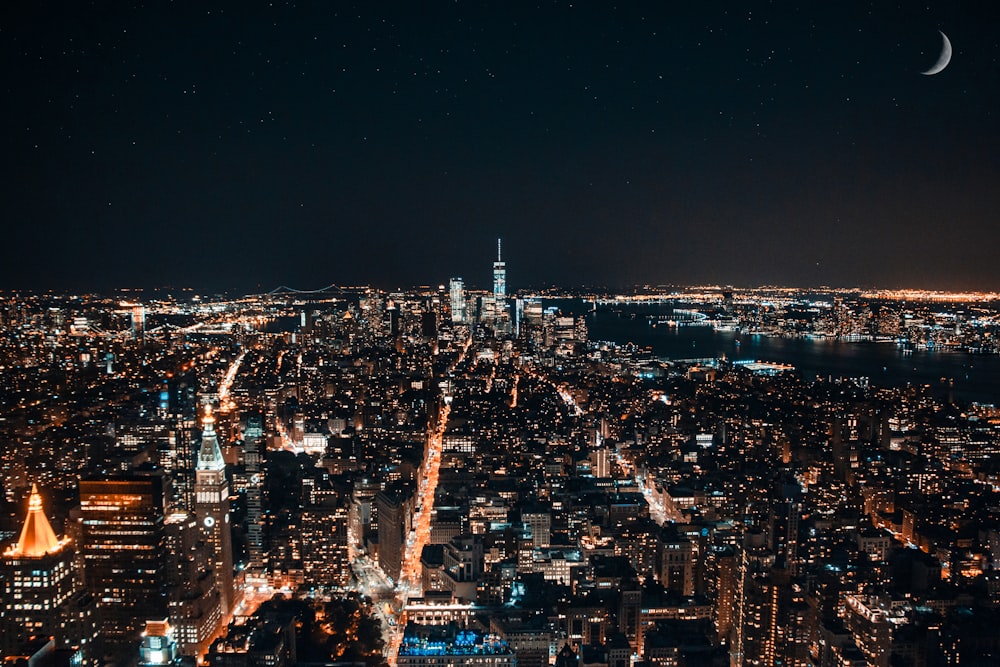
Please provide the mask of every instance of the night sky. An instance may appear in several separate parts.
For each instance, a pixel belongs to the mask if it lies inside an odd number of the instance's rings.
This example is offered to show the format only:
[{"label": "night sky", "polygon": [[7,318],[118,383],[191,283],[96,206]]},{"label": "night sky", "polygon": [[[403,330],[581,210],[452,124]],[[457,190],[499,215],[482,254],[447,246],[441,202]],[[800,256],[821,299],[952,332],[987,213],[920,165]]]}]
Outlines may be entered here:
[{"label": "night sky", "polygon": [[[80,290],[171,285],[207,290],[265,291],[282,284],[302,289],[366,283],[388,288],[445,282],[456,274],[472,286],[488,287],[497,236],[503,237],[510,287],[696,283],[1000,289],[1000,4],[988,2],[619,3],[604,2],[192,3],[17,2],[0,7],[3,256],[0,288]],[[945,71],[926,77],[943,47],[939,29],[950,38],[955,54]]]}]

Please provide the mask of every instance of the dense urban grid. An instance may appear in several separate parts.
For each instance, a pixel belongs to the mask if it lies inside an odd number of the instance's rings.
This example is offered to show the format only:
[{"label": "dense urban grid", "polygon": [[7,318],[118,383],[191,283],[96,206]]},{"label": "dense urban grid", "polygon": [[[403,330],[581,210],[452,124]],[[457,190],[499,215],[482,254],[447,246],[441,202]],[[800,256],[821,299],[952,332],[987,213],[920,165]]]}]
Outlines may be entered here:
[{"label": "dense urban grid", "polygon": [[744,336],[814,338],[888,347],[902,357],[931,350],[985,359],[1000,352],[1000,306],[995,295],[874,291],[655,287],[618,295],[595,289],[510,293],[499,246],[489,290],[473,290],[454,277],[445,285],[388,292],[368,287],[334,287],[307,292],[282,287],[265,294],[234,298],[174,290],[97,295],[3,294],[0,298],[0,480],[2,484],[0,654],[38,664],[244,667],[307,664],[500,667],[845,666],[995,665],[1000,653],[1000,433],[1000,413],[993,404],[955,398],[947,382],[881,384],[870,375],[812,377],[775,360],[714,357],[667,358],[640,344],[594,339],[587,324],[598,310],[659,328],[707,327]]}]

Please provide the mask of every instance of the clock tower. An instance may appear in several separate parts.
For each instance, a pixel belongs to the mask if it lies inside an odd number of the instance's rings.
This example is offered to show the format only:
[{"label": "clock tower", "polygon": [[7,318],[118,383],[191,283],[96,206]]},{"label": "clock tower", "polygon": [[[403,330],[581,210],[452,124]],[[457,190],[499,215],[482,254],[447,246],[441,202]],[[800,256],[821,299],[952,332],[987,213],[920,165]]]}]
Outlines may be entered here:
[{"label": "clock tower", "polygon": [[232,610],[234,596],[232,542],[229,509],[229,489],[225,471],[225,465],[214,428],[215,419],[208,404],[202,422],[202,437],[196,465],[195,492],[195,510],[202,538],[206,545],[212,567],[215,572],[222,599],[222,615],[225,620]]}]

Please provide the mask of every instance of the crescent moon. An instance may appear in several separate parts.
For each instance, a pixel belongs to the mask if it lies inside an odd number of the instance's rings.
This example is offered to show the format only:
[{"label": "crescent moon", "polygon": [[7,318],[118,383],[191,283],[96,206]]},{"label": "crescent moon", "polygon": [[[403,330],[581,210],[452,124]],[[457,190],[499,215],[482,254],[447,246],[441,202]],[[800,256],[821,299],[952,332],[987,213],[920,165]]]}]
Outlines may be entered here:
[{"label": "crescent moon", "polygon": [[942,50],[936,63],[929,69],[920,73],[927,76],[936,74],[944,70],[948,65],[952,56],[952,46],[950,40],[940,29],[939,31],[943,40]]}]

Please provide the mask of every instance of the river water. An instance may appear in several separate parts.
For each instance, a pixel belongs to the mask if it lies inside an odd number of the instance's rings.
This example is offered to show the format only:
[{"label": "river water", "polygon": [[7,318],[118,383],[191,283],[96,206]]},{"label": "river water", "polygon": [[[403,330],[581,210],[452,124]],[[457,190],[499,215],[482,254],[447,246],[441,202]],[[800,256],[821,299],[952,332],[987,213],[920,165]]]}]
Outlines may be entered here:
[{"label": "river water", "polygon": [[754,360],[792,364],[807,378],[824,377],[867,377],[873,385],[895,387],[910,384],[931,385],[936,395],[945,396],[950,386],[955,399],[1000,404],[1000,355],[972,354],[963,352],[915,350],[907,355],[894,343],[852,342],[824,339],[789,338],[742,334],[729,331],[716,331],[707,326],[653,327],[644,314],[668,314],[670,309],[617,310],[603,309],[587,313],[586,305],[558,302],[566,310],[586,314],[590,339],[650,346],[656,355],[670,359],[715,358],[724,355],[731,360]]}]

